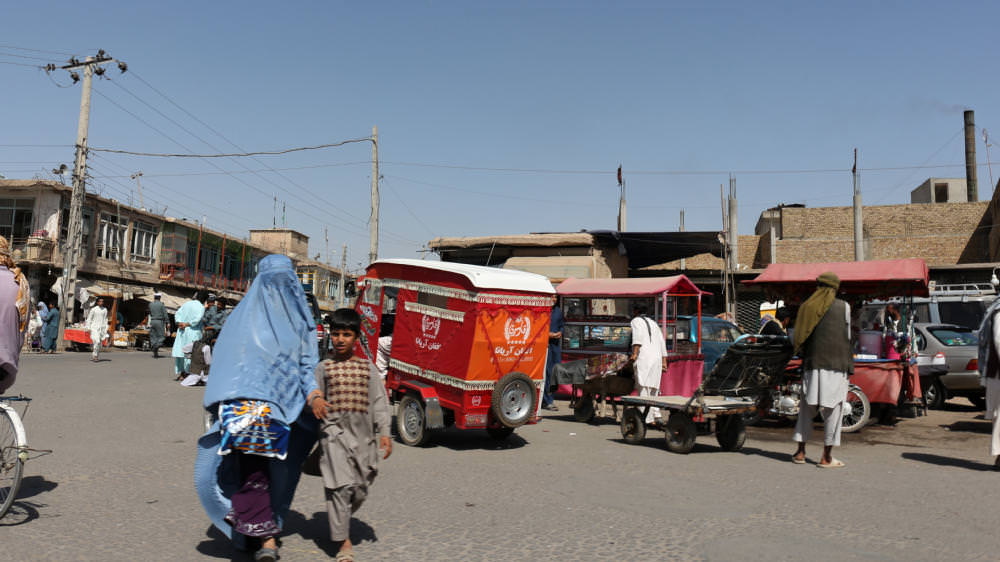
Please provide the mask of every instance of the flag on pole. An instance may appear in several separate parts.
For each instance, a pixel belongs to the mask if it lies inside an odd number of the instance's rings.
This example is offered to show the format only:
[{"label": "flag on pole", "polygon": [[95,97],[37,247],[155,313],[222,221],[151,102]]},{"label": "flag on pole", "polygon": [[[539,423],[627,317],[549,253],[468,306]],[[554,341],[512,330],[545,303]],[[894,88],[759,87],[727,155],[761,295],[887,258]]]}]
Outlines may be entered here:
[{"label": "flag on pole", "polygon": [[622,170],[622,166],[620,165],[619,164],[617,171],[617,180],[619,187],[623,186]]}]

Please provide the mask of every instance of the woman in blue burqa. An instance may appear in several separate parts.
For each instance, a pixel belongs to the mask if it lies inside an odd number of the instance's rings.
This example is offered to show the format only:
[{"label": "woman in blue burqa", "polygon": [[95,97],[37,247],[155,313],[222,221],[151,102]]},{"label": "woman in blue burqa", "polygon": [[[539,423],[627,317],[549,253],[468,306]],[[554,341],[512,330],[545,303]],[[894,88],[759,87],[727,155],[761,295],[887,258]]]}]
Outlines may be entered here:
[{"label": "woman in blue burqa", "polygon": [[318,359],[316,325],[291,261],[284,255],[269,255],[260,262],[257,275],[245,297],[233,311],[219,335],[214,352],[212,375],[208,379],[203,404],[214,420],[211,429],[199,439],[195,475],[197,490],[202,503],[213,524],[233,540],[238,549],[256,548],[255,561],[277,559],[276,539],[291,503],[304,459],[315,441],[316,419],[306,405],[310,395],[319,393],[314,375]]}]

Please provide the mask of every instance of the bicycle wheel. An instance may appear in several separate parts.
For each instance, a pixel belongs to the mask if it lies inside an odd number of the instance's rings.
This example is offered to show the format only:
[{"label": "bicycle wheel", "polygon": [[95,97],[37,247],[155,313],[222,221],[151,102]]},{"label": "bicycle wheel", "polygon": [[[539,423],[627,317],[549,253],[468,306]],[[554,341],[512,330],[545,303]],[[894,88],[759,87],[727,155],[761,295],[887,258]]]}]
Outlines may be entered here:
[{"label": "bicycle wheel", "polygon": [[15,411],[6,405],[0,404],[0,519],[6,514],[16,497],[22,479],[24,460],[21,455],[22,450],[26,445],[25,433],[19,417]]}]

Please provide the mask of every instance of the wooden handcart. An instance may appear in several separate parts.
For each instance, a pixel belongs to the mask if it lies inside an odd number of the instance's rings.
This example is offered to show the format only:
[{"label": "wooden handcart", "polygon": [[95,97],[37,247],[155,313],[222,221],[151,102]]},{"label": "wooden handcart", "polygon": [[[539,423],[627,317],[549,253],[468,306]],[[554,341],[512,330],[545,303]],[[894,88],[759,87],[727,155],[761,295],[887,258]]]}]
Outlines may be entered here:
[{"label": "wooden handcart", "polygon": [[721,448],[726,451],[739,451],[743,446],[747,437],[743,415],[756,410],[756,402],[750,398],[712,395],[702,396],[696,393],[694,397],[672,396],[661,396],[649,397],[627,396],[620,398],[625,407],[622,417],[621,428],[623,439],[628,443],[636,444],[643,441],[646,433],[645,418],[652,407],[670,411],[667,421],[661,425],[665,432],[667,449],[674,453],[687,454],[693,449],[698,434],[714,433]]}]

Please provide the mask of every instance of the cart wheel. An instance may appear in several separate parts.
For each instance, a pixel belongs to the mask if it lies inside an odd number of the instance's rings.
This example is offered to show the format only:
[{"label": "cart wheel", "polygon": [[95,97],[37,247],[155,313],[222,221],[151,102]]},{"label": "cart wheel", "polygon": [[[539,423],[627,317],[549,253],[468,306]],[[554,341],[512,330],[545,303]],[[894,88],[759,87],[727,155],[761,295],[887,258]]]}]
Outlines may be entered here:
[{"label": "cart wheel", "polygon": [[429,435],[428,433],[423,405],[419,399],[408,394],[403,396],[398,406],[396,418],[397,432],[401,441],[406,445],[418,447],[426,443]]},{"label": "cart wheel", "polygon": [[633,406],[628,406],[623,411],[621,425],[621,430],[622,436],[625,442],[631,444],[636,444],[640,443],[645,439],[646,429],[643,417],[637,408]]},{"label": "cart wheel", "polygon": [[685,413],[676,411],[671,413],[667,422],[665,430],[667,449],[673,452],[681,454],[688,454],[694,447],[697,430],[694,421]]},{"label": "cart wheel", "polygon": [[574,409],[574,419],[579,422],[591,422],[595,416],[595,408],[593,396],[586,394],[577,399]]},{"label": "cart wheel", "polygon": [[719,416],[716,421],[716,438],[721,448],[726,451],[738,451],[744,446],[746,439],[746,433],[744,420],[741,415],[727,415],[723,416]]},{"label": "cart wheel", "polygon": [[505,426],[514,428],[524,424],[533,416],[537,407],[538,393],[533,381],[525,373],[512,372],[501,378],[496,385],[493,391],[491,401],[491,409],[495,419]]},{"label": "cart wheel", "polygon": [[492,438],[498,441],[505,441],[508,437],[514,433],[514,428],[506,427],[488,427],[487,432]]},{"label": "cart wheel", "polygon": [[861,388],[856,385],[850,384],[848,390],[846,400],[842,407],[843,409],[842,432],[847,433],[856,432],[860,430],[868,423],[871,413],[871,406],[868,398]]}]

